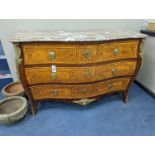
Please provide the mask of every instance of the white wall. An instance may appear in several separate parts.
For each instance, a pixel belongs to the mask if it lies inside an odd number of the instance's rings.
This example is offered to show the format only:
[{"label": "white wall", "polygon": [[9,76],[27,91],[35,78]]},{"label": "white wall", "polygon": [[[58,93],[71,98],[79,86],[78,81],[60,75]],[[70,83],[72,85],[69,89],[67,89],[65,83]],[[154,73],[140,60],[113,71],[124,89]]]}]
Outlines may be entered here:
[{"label": "white wall", "polygon": [[144,45],[144,63],[143,67],[140,71],[137,77],[137,81],[144,85],[144,86],[150,90],[154,93],[155,93],[155,37],[150,37],[150,36],[145,40]]},{"label": "white wall", "polygon": [[6,54],[11,71],[15,81],[17,77],[16,75],[15,60],[14,50],[12,44],[10,43],[10,39],[13,37],[14,33],[19,31],[26,30],[50,30],[55,29],[59,30],[66,29],[115,29],[130,30],[139,31],[143,22],[143,20],[115,20],[117,19],[111,20],[85,20],[62,20],[58,19],[60,20],[0,20],[0,36],[4,50],[5,54]]}]

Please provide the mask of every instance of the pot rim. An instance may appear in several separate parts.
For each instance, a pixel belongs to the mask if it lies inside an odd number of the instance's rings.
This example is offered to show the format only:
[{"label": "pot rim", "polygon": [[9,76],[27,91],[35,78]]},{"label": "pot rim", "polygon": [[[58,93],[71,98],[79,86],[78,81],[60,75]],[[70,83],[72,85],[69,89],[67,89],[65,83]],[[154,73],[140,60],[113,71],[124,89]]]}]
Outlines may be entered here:
[{"label": "pot rim", "polygon": [[2,93],[5,95],[10,96],[15,95],[20,93],[24,93],[24,88],[23,91],[18,91],[14,93],[9,93],[6,91],[5,91],[7,87],[11,86],[15,84],[21,84],[22,85],[20,81],[15,81],[17,82],[12,82],[6,85],[2,88]]},{"label": "pot rim", "polygon": [[5,98],[1,100],[0,101],[0,105],[4,103],[2,102],[4,102],[14,99],[19,99],[23,101],[23,103],[21,107],[16,111],[12,112],[14,113],[8,114],[0,114],[0,116],[4,116],[2,117],[8,116],[6,117],[10,116],[9,117],[17,114],[21,111],[25,109],[25,107],[28,107],[26,98],[19,96],[15,96],[11,97]]}]

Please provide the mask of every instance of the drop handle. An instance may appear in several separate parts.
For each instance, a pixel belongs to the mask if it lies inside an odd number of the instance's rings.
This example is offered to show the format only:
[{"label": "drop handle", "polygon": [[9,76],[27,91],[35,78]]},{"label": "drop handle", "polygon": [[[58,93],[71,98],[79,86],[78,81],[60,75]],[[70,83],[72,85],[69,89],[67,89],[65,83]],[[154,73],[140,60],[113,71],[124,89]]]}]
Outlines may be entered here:
[{"label": "drop handle", "polygon": [[116,48],[116,49],[113,50],[113,54],[116,55],[120,54],[120,50]]},{"label": "drop handle", "polygon": [[113,75],[116,74],[117,70],[116,68],[112,68],[112,73]]},{"label": "drop handle", "polygon": [[58,91],[56,90],[52,90],[51,92],[53,96],[54,96],[58,95]]},{"label": "drop handle", "polygon": [[84,72],[84,76],[85,78],[89,78],[91,76],[91,72],[89,70],[85,70]]},{"label": "drop handle", "polygon": [[55,80],[56,78],[56,72],[52,72],[52,79]]},{"label": "drop handle", "polygon": [[48,56],[51,60],[54,60],[56,58],[56,54],[55,51],[51,51],[53,50],[49,51]]},{"label": "drop handle", "polygon": [[114,86],[112,84],[108,84],[108,89],[110,89]]},{"label": "drop handle", "polygon": [[85,94],[89,93],[89,90],[88,89],[84,89],[80,92],[83,94]]},{"label": "drop handle", "polygon": [[84,50],[83,55],[87,60],[90,56],[90,52],[88,51],[85,51]]}]

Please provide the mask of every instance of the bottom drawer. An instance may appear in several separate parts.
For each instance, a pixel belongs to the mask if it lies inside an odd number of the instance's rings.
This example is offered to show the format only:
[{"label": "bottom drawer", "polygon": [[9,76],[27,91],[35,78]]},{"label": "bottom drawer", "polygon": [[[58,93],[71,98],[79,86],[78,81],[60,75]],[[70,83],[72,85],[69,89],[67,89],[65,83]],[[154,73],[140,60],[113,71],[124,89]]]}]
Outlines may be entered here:
[{"label": "bottom drawer", "polygon": [[86,98],[90,97],[97,96],[108,93],[117,91],[121,91],[127,89],[127,87],[131,78],[119,78],[115,79],[109,80],[106,81],[94,84],[90,84],[68,85],[60,85],[56,84],[46,85],[39,85],[30,87],[33,97],[35,100],[46,99],[77,99]]}]

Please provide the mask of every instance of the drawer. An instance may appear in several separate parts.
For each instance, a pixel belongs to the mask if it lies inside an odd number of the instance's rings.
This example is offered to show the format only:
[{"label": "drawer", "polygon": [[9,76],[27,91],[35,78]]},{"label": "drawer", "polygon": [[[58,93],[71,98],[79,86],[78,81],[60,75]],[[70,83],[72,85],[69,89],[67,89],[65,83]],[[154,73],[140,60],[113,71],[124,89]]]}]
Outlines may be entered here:
[{"label": "drawer", "polygon": [[60,43],[62,44],[56,43],[25,43],[23,44],[22,45],[22,49],[24,53],[24,63],[28,65],[33,64],[48,64],[55,63],[60,64],[58,63],[72,64],[76,64],[76,45],[74,44],[66,44]]},{"label": "drawer", "polygon": [[77,46],[77,63],[79,64],[94,63],[96,62],[96,58],[95,58],[97,50],[97,44],[92,44],[92,45],[88,43],[89,44],[81,44]]},{"label": "drawer", "polygon": [[115,79],[104,81],[106,82],[101,82],[95,85],[93,89],[94,89],[94,96],[100,95],[113,92],[117,91],[121,91],[126,90],[131,79],[129,78],[117,78],[119,79]]},{"label": "drawer", "polygon": [[34,43],[26,43],[22,44],[22,49],[24,52],[24,62],[26,65],[43,64],[75,64],[92,63],[94,60],[95,55],[97,47],[96,44],[90,45],[92,44],[84,44],[68,43],[65,44],[61,43],[42,43],[38,44]]},{"label": "drawer", "polygon": [[98,80],[111,78],[115,77],[124,76],[133,76],[135,72],[137,65],[137,61],[121,61],[117,62],[111,63],[101,66],[96,66],[95,75],[95,79]]},{"label": "drawer", "polygon": [[56,85],[52,84],[54,85],[42,85],[30,87],[32,94],[34,99],[48,99],[53,98],[53,99],[57,98],[59,99],[63,99],[67,98],[68,99],[72,99],[76,96],[77,90],[76,86],[68,85]]},{"label": "drawer", "polygon": [[73,69],[72,67],[58,67],[56,68],[57,72],[56,73],[52,73],[51,68],[51,66],[47,67],[39,67],[25,68],[26,79],[27,79],[28,84],[34,84],[53,82],[53,83],[57,82],[64,83],[77,83],[78,75],[77,77],[78,69],[78,68]]},{"label": "drawer", "polygon": [[55,84],[47,85],[42,85],[34,86],[30,87],[31,93],[32,91],[33,98],[37,100],[44,99],[76,99],[87,98],[104,94],[117,91],[122,91],[126,89],[127,89],[128,83],[129,85],[130,78],[117,78],[119,79],[115,79],[109,80],[95,84],[91,84],[67,85],[59,85]]},{"label": "drawer", "polygon": [[101,62],[119,59],[136,58],[137,58],[138,54],[138,48],[139,40],[128,40],[126,41],[120,41],[108,43],[95,43],[97,44],[91,43],[40,43],[23,43],[21,46],[24,53],[24,62],[26,65],[45,64],[85,64]]},{"label": "drawer", "polygon": [[136,69],[137,63],[137,61],[119,61],[121,62],[116,62],[108,64],[104,64],[100,65],[85,67],[56,67],[57,72],[56,73],[52,73],[51,70],[51,66],[47,67],[29,67],[25,68],[25,72],[27,81],[29,85],[33,84],[46,83],[81,83],[98,81],[110,78],[122,76],[132,76],[134,73]]},{"label": "drawer", "polygon": [[99,62],[113,60],[119,59],[136,58],[138,57],[138,50],[139,40],[131,40],[129,41],[123,41],[108,43],[98,45],[98,46],[95,59],[97,59],[94,61]]}]

